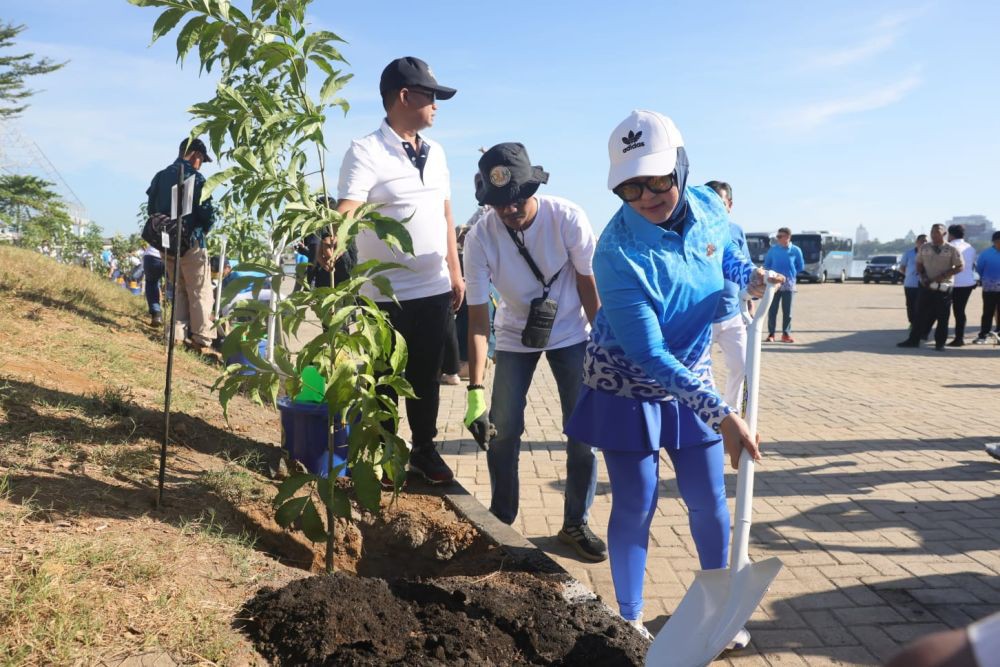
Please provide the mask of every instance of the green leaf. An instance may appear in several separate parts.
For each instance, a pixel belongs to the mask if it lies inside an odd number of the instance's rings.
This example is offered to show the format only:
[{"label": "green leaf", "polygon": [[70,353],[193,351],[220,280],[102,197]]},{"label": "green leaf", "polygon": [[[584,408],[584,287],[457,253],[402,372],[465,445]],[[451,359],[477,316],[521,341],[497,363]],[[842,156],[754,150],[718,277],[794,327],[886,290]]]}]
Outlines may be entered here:
[{"label": "green leaf", "polygon": [[306,537],[313,542],[324,542],[327,538],[327,534],[326,530],[315,505],[311,500],[303,508],[301,516],[301,528]]},{"label": "green leaf", "polygon": [[288,528],[300,515],[306,505],[311,499],[307,496],[303,496],[288,501],[278,509],[275,515],[275,520],[282,528]]},{"label": "green leaf", "polygon": [[321,498],[326,506],[332,510],[335,516],[349,520],[352,519],[351,507],[349,499],[345,491],[337,488],[336,482],[336,478],[319,480],[319,490]]},{"label": "green leaf", "polygon": [[186,8],[172,8],[165,11],[156,21],[153,28],[152,41],[154,42],[172,30],[180,20],[188,11]]},{"label": "green leaf", "polygon": [[230,69],[237,67],[245,57],[252,42],[251,35],[244,33],[239,33],[232,41],[225,55],[228,59],[228,65]]},{"label": "green leaf", "polygon": [[273,501],[273,504],[276,508],[284,503],[296,493],[306,484],[317,479],[315,475],[302,473],[294,475],[283,481],[279,487],[278,492]]},{"label": "green leaf", "polygon": [[367,509],[372,512],[378,512],[380,508],[381,496],[381,487],[380,480],[376,477],[373,465],[369,461],[360,460],[355,462],[352,467],[352,479],[359,502]]},{"label": "green leaf", "polygon": [[198,37],[198,33],[207,22],[207,17],[203,16],[196,16],[187,22],[178,35],[176,43],[178,62],[182,61],[185,56],[193,46]]},{"label": "green leaf", "polygon": [[394,331],[395,340],[393,350],[390,359],[390,364],[395,374],[400,374],[405,368],[408,357],[408,352],[405,340],[398,331]]},{"label": "green leaf", "polygon": [[215,173],[207,179],[202,189],[202,197],[206,198],[211,195],[214,190],[222,183],[226,181],[232,176],[235,170],[231,167]]}]

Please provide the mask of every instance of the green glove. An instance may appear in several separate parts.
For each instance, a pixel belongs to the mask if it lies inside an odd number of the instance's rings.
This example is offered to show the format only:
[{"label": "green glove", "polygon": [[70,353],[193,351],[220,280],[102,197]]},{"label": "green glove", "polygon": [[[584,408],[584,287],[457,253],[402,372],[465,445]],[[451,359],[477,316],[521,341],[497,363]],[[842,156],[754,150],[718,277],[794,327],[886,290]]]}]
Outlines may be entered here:
[{"label": "green glove", "polygon": [[484,388],[472,388],[467,391],[467,408],[464,423],[482,450],[487,450],[487,439],[492,436],[492,426],[489,421],[486,405],[485,392]]}]

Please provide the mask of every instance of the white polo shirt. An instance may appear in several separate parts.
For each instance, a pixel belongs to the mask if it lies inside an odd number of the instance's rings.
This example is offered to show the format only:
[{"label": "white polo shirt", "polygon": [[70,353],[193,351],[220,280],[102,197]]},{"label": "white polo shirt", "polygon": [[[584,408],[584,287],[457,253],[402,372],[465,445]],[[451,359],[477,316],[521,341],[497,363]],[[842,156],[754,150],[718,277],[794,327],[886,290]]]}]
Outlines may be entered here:
[{"label": "white polo shirt", "polygon": [[954,287],[969,287],[974,286],[976,282],[973,271],[975,264],[976,252],[974,247],[963,239],[954,239],[948,243],[958,250],[962,257],[964,264],[962,271],[954,276]]},{"label": "white polo shirt", "polygon": [[[558,349],[585,341],[589,334],[589,325],[577,290],[576,275],[593,275],[592,261],[596,243],[594,233],[584,212],[579,206],[562,198],[536,195],[538,210],[534,222],[523,233],[523,243],[547,282],[561,268],[548,296],[558,302],[557,316],[546,349]],[[522,346],[521,335],[527,320],[531,300],[542,296],[543,288],[518,250],[495,211],[491,209],[469,232],[464,243],[464,268],[467,287],[466,297],[470,306],[488,303],[491,281],[501,296],[494,324],[498,351],[533,352],[539,349]]]},{"label": "white polo shirt", "polygon": [[[409,256],[392,249],[369,230],[362,231],[356,239],[359,263],[374,259],[404,265],[406,269],[392,269],[383,273],[391,282],[396,298],[401,301],[427,297],[449,292],[451,287],[446,258],[448,228],[444,212],[445,202],[450,199],[450,177],[443,148],[421,136],[421,141],[429,147],[422,180],[420,172],[412,163],[403,146],[403,140],[384,120],[377,131],[352,142],[341,165],[338,193],[339,198],[382,205],[379,211],[382,215],[399,220],[412,216],[406,225],[413,242],[413,255]],[[363,293],[377,301],[390,301],[370,285],[366,285]]]}]

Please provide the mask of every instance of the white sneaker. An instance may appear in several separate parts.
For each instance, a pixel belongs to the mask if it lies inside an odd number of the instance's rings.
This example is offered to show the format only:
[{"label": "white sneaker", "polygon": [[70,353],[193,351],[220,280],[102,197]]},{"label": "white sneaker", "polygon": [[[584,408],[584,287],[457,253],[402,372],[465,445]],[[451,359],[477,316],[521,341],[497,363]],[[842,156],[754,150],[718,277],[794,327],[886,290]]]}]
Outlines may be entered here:
[{"label": "white sneaker", "polygon": [[981,345],[982,344],[986,344],[987,342],[987,338],[983,336],[979,336],[973,340],[973,344]]},{"label": "white sneaker", "polygon": [[627,623],[633,627],[642,637],[648,641],[653,641],[654,637],[645,626],[642,621],[642,614],[634,620],[628,620]]},{"label": "white sneaker", "polygon": [[442,374],[439,380],[440,384],[447,385],[455,386],[460,384],[461,382],[460,376],[457,374]]},{"label": "white sneaker", "polygon": [[751,634],[743,627],[737,634],[735,638],[731,641],[727,648],[729,650],[742,650],[748,646],[751,640]]},{"label": "white sneaker", "polygon": [[989,455],[998,460],[1000,460],[1000,442],[996,442],[992,443],[986,443],[984,447],[985,450]]}]

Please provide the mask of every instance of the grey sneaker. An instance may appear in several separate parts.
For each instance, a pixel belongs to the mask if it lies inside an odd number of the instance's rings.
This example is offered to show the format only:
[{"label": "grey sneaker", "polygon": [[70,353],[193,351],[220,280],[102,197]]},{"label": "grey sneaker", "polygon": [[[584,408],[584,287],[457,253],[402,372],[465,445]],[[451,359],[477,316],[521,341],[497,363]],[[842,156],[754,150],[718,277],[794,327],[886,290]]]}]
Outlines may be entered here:
[{"label": "grey sneaker", "polygon": [[986,443],[984,447],[986,452],[992,457],[1000,461],[1000,442],[994,442],[992,443]]},{"label": "grey sneaker", "polygon": [[607,559],[607,549],[605,543],[592,532],[587,524],[582,524],[577,526],[564,526],[557,535],[559,541],[572,547],[580,557],[593,562],[600,562]]}]

